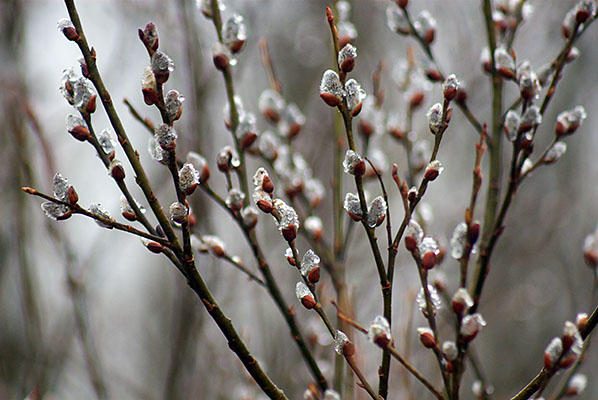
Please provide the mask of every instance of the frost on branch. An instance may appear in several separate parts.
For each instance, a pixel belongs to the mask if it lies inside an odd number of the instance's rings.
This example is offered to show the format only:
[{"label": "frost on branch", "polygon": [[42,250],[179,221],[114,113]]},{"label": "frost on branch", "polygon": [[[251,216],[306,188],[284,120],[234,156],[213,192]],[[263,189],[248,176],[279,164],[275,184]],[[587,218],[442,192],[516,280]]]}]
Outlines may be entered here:
[{"label": "frost on branch", "polygon": [[[104,209],[102,205],[98,203],[94,203],[89,206],[89,211],[93,214],[99,217],[110,221],[114,221],[110,214]],[[109,224],[101,222],[103,221],[96,220],[96,223],[101,227],[112,229],[112,226]]]}]

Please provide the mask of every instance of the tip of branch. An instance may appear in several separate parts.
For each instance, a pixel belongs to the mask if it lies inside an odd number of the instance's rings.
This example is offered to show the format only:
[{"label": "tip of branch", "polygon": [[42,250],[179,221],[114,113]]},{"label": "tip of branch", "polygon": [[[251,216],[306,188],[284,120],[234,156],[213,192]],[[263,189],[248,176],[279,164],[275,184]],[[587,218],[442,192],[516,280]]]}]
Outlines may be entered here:
[{"label": "tip of branch", "polygon": [[24,186],[20,188],[22,191],[28,194],[34,195],[38,193],[36,189],[26,186]]},{"label": "tip of branch", "polygon": [[326,15],[327,19],[330,24],[334,22],[334,15],[330,6],[326,6]]}]

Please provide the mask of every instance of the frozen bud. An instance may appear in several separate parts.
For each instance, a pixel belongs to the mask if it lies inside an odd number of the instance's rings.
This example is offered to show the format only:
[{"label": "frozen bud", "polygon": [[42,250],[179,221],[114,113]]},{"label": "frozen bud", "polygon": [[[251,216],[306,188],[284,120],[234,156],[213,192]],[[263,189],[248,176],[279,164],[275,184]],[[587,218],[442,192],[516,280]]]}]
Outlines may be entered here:
[{"label": "frozen bud", "polygon": [[286,241],[290,242],[295,239],[299,228],[299,222],[297,214],[293,208],[280,199],[275,199],[273,202],[273,208],[272,212],[277,221],[279,230],[282,234]]},{"label": "frozen bud", "polygon": [[255,189],[252,196],[257,207],[262,211],[266,213],[271,213],[273,209],[273,203],[270,194],[261,189]]},{"label": "frozen bud", "polygon": [[68,206],[51,202],[50,201],[41,203],[41,207],[47,217],[57,221],[65,220],[72,216],[72,212]]},{"label": "frozen bud", "polygon": [[185,97],[175,90],[170,90],[167,94],[165,100],[165,107],[168,117],[171,122],[175,121],[179,119],[182,113],[183,109],[183,104]]},{"label": "frozen bud", "polygon": [[69,183],[67,178],[63,177],[60,173],[56,173],[53,178],[53,192],[55,197],[60,200],[72,204],[76,204],[78,201],[78,195],[74,187]]},{"label": "frozen bud", "polygon": [[491,65],[490,52],[487,46],[486,48],[483,48],[481,53],[480,56],[480,62],[482,65],[483,70],[489,74],[492,70]]},{"label": "frozen bud", "polygon": [[[442,305],[441,299],[437,291],[434,286],[428,284],[427,287],[428,288],[430,304],[432,315],[435,315],[438,309],[440,309]],[[426,299],[425,292],[422,287],[419,291],[416,297],[416,302],[419,309],[424,315],[424,316],[428,316],[427,303]]]},{"label": "frozen bud", "polygon": [[572,110],[561,112],[557,117],[556,132],[557,136],[569,135],[573,133],[580,127],[587,116],[584,106],[577,106]]},{"label": "frozen bud", "polygon": [[305,229],[314,240],[318,241],[322,238],[323,232],[323,225],[322,220],[318,217],[313,215],[306,218],[304,222]]},{"label": "frozen bud", "polygon": [[378,314],[370,324],[368,331],[368,337],[370,341],[382,348],[386,348],[390,344],[392,340],[390,326],[386,318]]},{"label": "frozen bud", "polygon": [[[224,123],[227,129],[231,130],[232,126],[231,119],[231,113],[230,102],[227,101],[223,107]],[[234,101],[234,105],[236,109],[238,114],[240,115],[244,113],[244,108],[242,100],[238,95],[233,96]]]},{"label": "frozen bud", "polygon": [[[494,393],[494,389],[493,385],[485,386],[483,382],[479,380],[477,380],[473,382],[472,387],[472,391],[474,395],[477,398],[481,398],[488,397]],[[535,400],[543,400],[543,398],[539,397]]]},{"label": "frozen bud", "polygon": [[498,73],[502,76],[507,79],[516,79],[515,66],[515,62],[512,56],[504,47],[499,47],[494,50],[495,67]]},{"label": "frozen bud", "polygon": [[341,104],[344,96],[344,90],[342,84],[338,75],[335,71],[329,69],[324,72],[320,85],[320,96],[325,103],[332,107],[335,107]]},{"label": "frozen bud", "polygon": [[563,36],[567,39],[569,39],[574,32],[576,28],[575,7],[568,12],[566,14],[562,22],[561,28],[561,32]]},{"label": "frozen bud", "polygon": [[69,102],[82,113],[91,113],[95,112],[96,106],[96,95],[93,86],[87,78],[81,77],[70,83],[72,84],[72,97]]},{"label": "frozen bud", "polygon": [[417,330],[420,341],[423,345],[424,347],[429,348],[431,349],[436,347],[436,340],[433,331],[429,328],[421,327],[417,329]]},{"label": "frozen bud", "polygon": [[116,159],[113,159],[109,165],[108,169],[109,173],[109,174],[114,180],[119,181],[123,181],[125,178],[125,172],[124,167],[120,161]]},{"label": "frozen bud", "polygon": [[576,325],[578,329],[578,330],[582,331],[585,330],[588,323],[588,318],[589,318],[587,313],[578,313],[576,317]]},{"label": "frozen bud", "polygon": [[111,131],[107,129],[101,131],[98,137],[98,141],[103,152],[107,155],[109,159],[113,159],[115,155],[115,148],[116,146]]},{"label": "frozen bud", "polygon": [[571,48],[568,53],[565,61],[569,63],[575,60],[579,57],[580,53],[579,49],[576,47],[571,47]]},{"label": "frozen bud", "polygon": [[57,26],[58,30],[63,33],[66,38],[71,41],[76,41],[79,39],[79,35],[75,27],[71,21],[69,19],[63,18],[58,21]]},{"label": "frozen bud", "polygon": [[456,98],[460,86],[460,82],[457,80],[456,75],[452,74],[446,78],[443,84],[443,93],[444,97],[448,102]]},{"label": "frozen bud", "polygon": [[434,134],[436,134],[441,131],[444,123],[443,118],[443,109],[442,104],[436,103],[428,110],[427,115],[429,126],[430,131]]},{"label": "frozen bud", "polygon": [[451,303],[452,308],[455,313],[459,315],[462,315],[470,309],[474,304],[473,300],[468,292],[466,288],[459,288],[455,293],[452,298]]},{"label": "frozen bud", "polygon": [[334,340],[334,344],[335,350],[337,354],[342,355],[346,357],[350,357],[354,355],[355,351],[354,345],[348,338],[344,332],[337,330]]},{"label": "frozen bud", "polygon": [[445,341],[442,345],[442,351],[444,355],[447,360],[452,361],[456,360],[459,354],[459,352],[456,344],[452,341]]},{"label": "frozen bud", "polygon": [[206,235],[201,238],[202,242],[200,246],[199,251],[204,252],[208,252],[217,257],[223,257],[226,253],[225,245],[223,241],[219,237],[211,235]]},{"label": "frozen bud", "polygon": [[483,318],[480,313],[474,313],[476,314],[467,315],[462,319],[461,323],[460,334],[464,339],[465,341],[469,341],[473,340],[482,328],[486,326],[486,322]]},{"label": "frozen bud", "polygon": [[227,207],[234,211],[238,211],[242,209],[244,203],[245,197],[244,193],[234,188],[229,191],[225,201]]},{"label": "frozen bud", "polygon": [[576,396],[581,395],[584,391],[587,385],[587,378],[585,374],[577,373],[571,377],[567,385],[566,390],[566,396]]},{"label": "frozen bud", "polygon": [[237,128],[237,135],[241,149],[245,150],[252,146],[252,145],[258,137],[257,132],[256,119],[254,113],[244,113],[239,116],[239,124]]},{"label": "frozen bud", "polygon": [[407,198],[410,203],[413,203],[416,199],[418,195],[418,189],[414,186],[413,186],[408,190],[407,194]]},{"label": "frozen bud", "polygon": [[466,222],[461,222],[456,226],[454,230],[450,241],[451,251],[451,257],[457,260],[461,259],[465,253],[465,248],[467,244],[467,232],[468,230]]},{"label": "frozen bud", "polygon": [[217,165],[219,170],[224,173],[230,172],[230,171],[239,167],[240,165],[240,161],[236,153],[230,146],[225,146],[217,155]]},{"label": "frozen bud", "polygon": [[324,186],[321,181],[317,179],[311,178],[306,181],[304,188],[304,193],[308,200],[311,207],[318,207],[325,195],[325,190]]},{"label": "frozen bud", "polygon": [[69,114],[66,119],[67,131],[76,139],[80,141],[85,141],[91,138],[91,135],[86,123],[81,117],[75,115]]},{"label": "frozen bud", "polygon": [[68,68],[63,71],[63,77],[61,83],[61,85],[59,89],[61,93],[65,98],[70,105],[74,105],[74,86],[77,80],[77,76],[72,68]]},{"label": "frozen bud", "polygon": [[148,22],[143,29],[139,28],[138,33],[140,39],[150,54],[152,54],[158,49],[159,45],[159,37],[157,29],[153,22]]},{"label": "frozen bud", "polygon": [[274,185],[266,169],[260,166],[256,171],[253,177],[253,183],[255,188],[263,190],[268,193],[272,193],[274,190]]},{"label": "frozen bud", "polygon": [[421,259],[422,267],[427,270],[434,268],[437,262],[437,258],[440,252],[440,250],[437,241],[431,237],[424,237],[418,247]]},{"label": "frozen bud", "polygon": [[363,101],[367,96],[365,91],[358,82],[354,79],[349,79],[345,84],[345,90],[346,102],[348,110],[350,111],[352,116],[355,116],[359,114],[361,110],[363,105]]},{"label": "frozen bud", "polygon": [[212,47],[212,59],[215,67],[220,71],[225,71],[229,66],[234,64],[233,57],[228,48],[220,42],[216,42]]},{"label": "frozen bud", "polygon": [[156,79],[152,70],[151,66],[147,66],[144,70],[141,82],[142,92],[145,104],[150,106],[158,103],[159,99],[157,88]]},{"label": "frozen bud", "polygon": [[513,110],[509,110],[506,115],[504,121],[503,128],[506,136],[509,141],[514,142],[517,137],[519,129],[520,121],[521,118],[517,112]]},{"label": "frozen bud", "polygon": [[575,12],[575,18],[578,23],[585,23],[588,19],[592,19],[596,16],[596,12],[597,6],[595,0],[580,0],[574,8]]},{"label": "frozen bud", "polygon": [[206,183],[210,176],[210,170],[207,161],[204,157],[197,153],[193,152],[189,152],[186,157],[186,161],[194,166],[195,170],[199,172],[199,181],[202,183]]},{"label": "frozen bud", "polygon": [[296,267],[297,265],[297,263],[294,257],[294,256],[293,252],[291,248],[287,248],[285,251],[285,256],[289,265]]},{"label": "frozen bud", "polygon": [[164,53],[160,51],[156,51],[151,58],[151,68],[156,80],[157,84],[161,84],[165,83],[168,79],[171,72],[174,71],[174,63],[170,57]]},{"label": "frozen bud", "polygon": [[334,390],[330,389],[328,389],[324,392],[324,396],[323,400],[341,400],[340,394]]},{"label": "frozen bud", "polygon": [[183,223],[187,222],[188,210],[188,208],[183,204],[179,202],[174,202],[170,205],[169,209],[170,215],[171,220],[177,223]]},{"label": "frozen bud", "polygon": [[519,67],[517,71],[517,78],[520,90],[521,96],[523,99],[529,101],[537,97],[541,87],[536,73],[532,70],[531,65],[528,61],[524,61]]},{"label": "frozen bud", "polygon": [[434,40],[435,36],[436,24],[436,20],[432,16],[427,10],[422,10],[415,20],[413,24],[415,30],[419,36],[423,39],[426,44],[431,44]]},{"label": "frozen bud", "polygon": [[164,150],[158,143],[155,137],[152,137],[148,143],[148,151],[152,159],[162,164],[167,165],[170,159],[170,155],[168,151]]},{"label": "frozen bud", "polygon": [[302,128],[305,123],[305,117],[301,111],[296,104],[292,103],[286,106],[283,111],[281,120],[280,120],[278,128],[282,135],[290,139],[291,139],[298,135]]},{"label": "frozen bud", "polygon": [[563,351],[563,344],[560,338],[553,338],[549,344],[546,348],[544,352],[544,364],[545,368],[549,369],[553,367],[561,355]]},{"label": "frozen bud", "polygon": [[171,151],[175,149],[176,145],[176,140],[178,136],[174,128],[166,124],[162,124],[155,130],[154,137],[156,141],[161,148],[166,151]]},{"label": "frozen bud", "polygon": [[578,343],[583,342],[578,329],[577,325],[567,320],[564,325],[562,338],[562,342],[564,351],[568,351],[570,348],[573,352],[578,353],[581,351],[581,345]]},{"label": "frozen bud", "polygon": [[531,171],[534,166],[533,162],[528,158],[526,158],[523,163],[522,167],[521,168],[521,175],[525,175],[531,172]]},{"label": "frozen bud", "polygon": [[301,261],[301,265],[300,269],[301,273],[310,283],[314,284],[318,282],[320,278],[320,268],[319,264],[321,259],[310,249],[305,252]]},{"label": "frozen bud", "polygon": [[343,166],[345,173],[357,176],[361,176],[365,173],[366,167],[365,160],[357,153],[350,149],[346,152],[343,164]]},{"label": "frozen bud", "polygon": [[368,208],[367,223],[370,228],[374,228],[381,225],[385,219],[387,210],[387,206],[386,202],[382,196],[378,196],[372,200]]},{"label": "frozen bud", "polygon": [[179,177],[179,184],[182,191],[188,196],[192,194],[200,183],[200,174],[192,163],[186,162],[181,168],[178,173]]},{"label": "frozen bud", "polygon": [[296,289],[295,291],[297,299],[299,300],[306,309],[313,309],[317,304],[317,303],[310,289],[302,282],[298,282],[296,285]]},{"label": "frozen bud", "polygon": [[444,168],[439,160],[434,160],[428,164],[424,173],[424,178],[429,181],[433,181],[443,172]]},{"label": "frozen bud", "polygon": [[112,225],[109,223],[114,221],[113,219],[108,212],[104,209],[102,205],[98,203],[94,203],[96,204],[91,204],[89,207],[89,211],[96,216],[107,221],[106,223],[103,222],[99,220],[96,220],[96,223],[101,227],[112,229]]},{"label": "frozen bud", "polygon": [[270,89],[265,89],[261,94],[259,98],[258,105],[260,111],[265,118],[269,121],[273,123],[279,122],[282,113],[285,107],[285,102],[281,95],[277,91]]},{"label": "frozen bud", "polygon": [[249,229],[253,229],[257,224],[258,220],[258,211],[253,207],[249,206],[244,208],[241,211],[241,215],[244,226],[245,226]]},{"label": "frozen bud", "polygon": [[424,237],[424,232],[420,225],[413,219],[411,219],[405,231],[405,247],[412,253],[420,244]]},{"label": "frozen bud", "polygon": [[565,153],[567,149],[567,144],[561,141],[557,141],[555,144],[550,147],[543,159],[544,164],[552,164],[558,161]]},{"label": "frozen bud", "polygon": [[355,221],[359,221],[363,218],[362,211],[359,198],[356,194],[352,193],[347,193],[344,200],[344,208],[348,215]]},{"label": "frozen bud", "polygon": [[225,21],[222,27],[222,41],[230,50],[234,54],[240,52],[244,47],[247,37],[246,26],[244,22],[244,18],[238,14],[234,14]]},{"label": "frozen bud", "polygon": [[542,121],[542,115],[539,108],[534,105],[527,108],[527,109],[521,118],[519,129],[520,132],[525,132],[529,131],[539,125]]},{"label": "frozen bud", "polygon": [[391,3],[386,9],[386,22],[389,29],[394,32],[405,35],[409,34],[411,32],[411,28],[409,22],[406,17],[403,11],[399,9],[396,5]]},{"label": "frozen bud", "polygon": [[338,64],[341,70],[346,73],[351,72],[353,69],[355,64],[355,60],[357,56],[357,50],[352,44],[348,43],[339,51],[338,58]]},{"label": "frozen bud", "polygon": [[[135,221],[137,220],[137,216],[133,208],[129,203],[126,197],[125,196],[121,196],[120,201],[120,205],[121,215],[126,219],[130,221]],[[136,205],[143,215],[145,212],[145,208],[141,206],[136,202]]]}]

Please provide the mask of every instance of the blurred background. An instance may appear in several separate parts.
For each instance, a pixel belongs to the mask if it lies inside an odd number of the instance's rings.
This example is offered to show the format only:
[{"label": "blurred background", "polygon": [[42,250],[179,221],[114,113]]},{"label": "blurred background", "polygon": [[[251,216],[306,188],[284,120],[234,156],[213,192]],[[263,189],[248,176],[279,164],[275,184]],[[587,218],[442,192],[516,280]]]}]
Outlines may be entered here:
[{"label": "blurred background", "polygon": [[[80,216],[58,224],[45,218],[36,200],[17,190],[25,184],[51,192],[51,177],[58,170],[76,187],[83,205],[99,201],[114,215],[118,215],[120,194],[91,148],[72,139],[65,129],[65,117],[71,110],[58,90],[64,67],[78,67],[79,50],[56,30],[56,22],[68,14],[59,0],[1,0],[0,5],[0,315],[0,399],[23,399],[36,388],[44,399],[87,399],[102,393],[113,399],[260,399],[259,391],[226,345],[226,341],[176,270],[162,257],[151,254],[133,237],[100,228]],[[538,132],[537,149],[549,143],[557,113],[582,103],[590,114],[584,126],[568,142],[568,152],[558,164],[537,170],[518,192],[496,252],[480,310],[488,323],[474,345],[497,399],[508,398],[532,378],[540,368],[544,346],[579,312],[590,312],[594,275],[582,259],[583,238],[595,230],[598,222],[597,121],[592,113],[597,109],[598,31],[592,26],[576,45],[582,55],[568,67]],[[122,101],[126,97],[144,115],[158,121],[157,111],[144,105],[139,83],[148,58],[135,30],[154,20],[160,33],[160,48],[172,57],[177,67],[166,85],[186,95],[185,110],[178,125],[180,150],[201,150],[212,166],[211,184],[222,194],[225,181],[215,168],[215,154],[231,140],[222,120],[225,95],[223,80],[213,66],[209,50],[217,38],[211,22],[198,11],[193,0],[79,0],[77,4],[89,43],[96,49],[99,67],[134,146],[139,152],[160,198],[167,204],[174,200],[167,171],[147,154],[147,131],[132,118]],[[261,65],[257,41],[265,37],[287,101],[296,103],[306,116],[306,124],[295,145],[328,190],[319,210],[328,240],[332,231],[330,187],[333,145],[333,112],[317,97],[321,74],[332,62],[329,31],[324,16],[325,1],[269,0],[228,0],[225,15],[234,9],[245,17],[249,39],[234,71],[235,84],[247,110],[258,113],[257,99],[269,83]],[[291,399],[300,399],[311,378],[290,338],[283,319],[266,292],[230,266],[207,255],[198,255],[198,265],[225,312],[230,316],[255,355]],[[479,55],[486,42],[480,2],[471,0],[435,1],[412,1],[413,15],[427,8],[438,22],[434,52],[441,68],[467,83],[471,111],[483,122],[490,118],[490,84],[480,69]],[[412,46],[418,61],[424,56],[412,39],[396,35],[386,27],[386,0],[354,0],[351,19],[357,30],[358,63],[353,74],[371,94],[373,70],[383,60],[382,85],[386,94],[385,113],[404,116],[404,99],[392,74]],[[426,194],[427,230],[446,245],[469,200],[476,134],[456,109],[438,157],[447,169]],[[297,276],[283,258],[285,247],[270,218],[261,215],[257,233],[288,303],[294,305],[302,331],[313,339],[314,351],[327,376],[332,377],[335,355],[320,320],[297,304],[294,293]],[[415,365],[439,383],[434,358],[418,344],[415,328],[426,324],[412,301],[419,286],[414,266],[401,245],[395,288],[394,329],[398,347],[409,354]],[[519,31],[514,46],[519,60],[528,59],[535,68],[552,60],[564,45],[559,28],[563,16],[576,2],[529,0],[535,11]],[[366,324],[382,311],[378,279],[362,229],[355,229],[347,261],[347,278],[354,298],[356,319]],[[202,230],[218,235],[226,242],[228,253],[239,256],[251,270],[258,270],[245,241],[226,214],[197,191],[195,209]],[[369,379],[376,383],[379,351],[363,337],[356,337],[360,360]],[[598,351],[592,349],[580,370],[591,378],[583,399],[598,399]],[[390,136],[375,137],[373,146],[383,149],[389,162],[405,166],[405,151]],[[426,103],[415,116],[413,129],[419,137],[430,141],[424,110],[442,97],[437,86],[426,95]],[[391,371],[391,398],[407,398],[404,370],[394,362]],[[458,264],[448,256],[440,268],[452,291],[457,286]],[[402,208],[395,190],[390,190],[394,227],[402,220]],[[98,130],[109,126],[102,107],[93,115]],[[463,398],[472,398],[473,375],[466,371]],[[428,398],[417,382],[408,379],[416,398]],[[507,85],[506,102],[516,97],[515,85]],[[263,118],[257,118],[260,131],[269,128]],[[133,173],[128,171],[129,186],[134,188]],[[251,159],[249,172],[261,165]],[[370,183],[370,192],[377,193],[378,187]],[[366,398],[357,389],[355,398]],[[387,169],[385,179],[392,189]]]}]

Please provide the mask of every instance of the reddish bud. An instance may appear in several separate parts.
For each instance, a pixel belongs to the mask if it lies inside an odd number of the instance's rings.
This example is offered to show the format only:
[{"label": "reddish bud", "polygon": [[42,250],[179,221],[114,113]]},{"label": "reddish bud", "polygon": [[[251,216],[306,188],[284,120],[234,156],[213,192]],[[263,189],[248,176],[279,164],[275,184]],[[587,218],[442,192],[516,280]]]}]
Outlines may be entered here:
[{"label": "reddish bud", "polygon": [[432,251],[428,251],[423,254],[421,259],[422,263],[422,267],[427,270],[433,269],[436,264],[437,258],[437,254]]},{"label": "reddish bud", "polygon": [[282,229],[282,232],[281,230],[283,236],[287,242],[291,242],[296,238],[297,234],[297,226],[294,224],[289,224],[289,225]]},{"label": "reddish bud", "polygon": [[262,180],[261,188],[267,193],[271,194],[274,190],[274,186],[273,182],[269,176],[267,175],[265,175]]},{"label": "reddish bud", "polygon": [[74,138],[80,141],[87,141],[91,136],[90,132],[87,127],[86,127],[82,125],[77,125],[72,128],[69,132]]},{"label": "reddish bud", "polygon": [[423,102],[425,97],[425,93],[422,91],[415,91],[411,96],[409,100],[409,105],[411,109],[414,109],[420,106]]},{"label": "reddish bud", "polygon": [[317,303],[312,295],[307,295],[303,297],[302,296],[301,301],[302,305],[307,309],[313,309],[317,304]]},{"label": "reddish bud", "polygon": [[153,241],[149,241],[145,243],[145,244],[148,250],[154,253],[159,254],[163,252],[164,250],[164,246],[161,244],[157,242]]},{"label": "reddish bud", "polygon": [[418,332],[420,341],[423,345],[424,347],[432,349],[436,347],[436,343],[434,335],[431,329],[427,328],[418,328]]},{"label": "reddish bud", "polygon": [[331,93],[325,92],[321,93],[320,92],[320,96],[323,101],[328,105],[332,107],[335,107],[339,105],[341,101],[337,96]]},{"label": "reddish bud", "polygon": [[74,187],[73,186],[69,186],[66,191],[66,197],[67,201],[71,204],[75,204],[78,202],[79,198],[77,193]]}]

